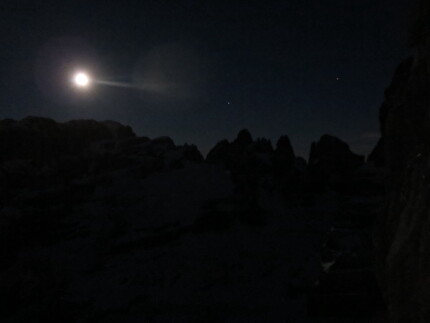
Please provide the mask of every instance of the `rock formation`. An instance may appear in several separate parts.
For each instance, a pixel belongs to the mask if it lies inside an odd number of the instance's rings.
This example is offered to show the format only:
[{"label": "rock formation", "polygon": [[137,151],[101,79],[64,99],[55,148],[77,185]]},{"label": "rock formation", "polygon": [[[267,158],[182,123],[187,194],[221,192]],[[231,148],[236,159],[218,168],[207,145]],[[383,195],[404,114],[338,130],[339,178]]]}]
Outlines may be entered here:
[{"label": "rock formation", "polygon": [[[156,138],[151,140],[145,137],[137,137],[129,126],[125,126],[113,121],[98,122],[93,120],[75,120],[62,123],[58,123],[51,119],[35,117],[28,117],[18,121],[8,119],[0,121],[0,189],[7,192],[13,187],[18,188],[34,183],[36,178],[39,183],[44,182],[49,185],[66,182],[72,179],[88,176],[94,176],[106,172],[126,168],[137,168],[142,176],[156,171],[183,167],[186,162],[202,162],[203,158],[195,145],[175,146],[173,140],[167,137]],[[8,195],[6,193],[1,195],[0,202]]]},{"label": "rock formation", "polygon": [[381,137],[376,144],[376,145],[369,155],[366,162],[370,164],[372,164],[373,167],[380,168],[385,166],[385,160],[384,145],[384,141]]},{"label": "rock formation", "polygon": [[422,1],[418,13],[412,36],[414,55],[400,64],[395,73],[391,84],[385,94],[385,101],[380,110],[380,124],[385,150],[385,159],[388,173],[387,184],[389,191],[388,202],[377,226],[375,236],[378,252],[380,280],[387,304],[391,322],[415,322],[419,323],[430,322],[430,193],[429,189],[430,179],[430,72],[430,6],[428,1]]},{"label": "rock formation", "polygon": [[230,144],[226,139],[216,144],[214,148],[208,153],[206,161],[210,163],[218,163],[222,164],[229,169],[234,177],[246,174],[255,176],[259,176],[270,171],[272,166],[270,160],[273,153],[273,149],[270,141],[263,139],[258,139],[254,141],[250,133],[247,129],[242,129],[238,134],[235,140]]},{"label": "rock formation", "polygon": [[323,135],[318,142],[312,143],[310,152],[308,168],[311,175],[317,183],[327,183],[332,186],[345,181],[352,172],[364,164],[364,156],[357,155],[352,152],[347,144],[334,136],[327,135]]},{"label": "rock formation", "polygon": [[38,117],[27,117],[19,121],[8,119],[0,121],[0,163],[19,159],[30,161],[40,166],[54,161],[63,156],[80,154],[90,147],[91,143],[104,140],[122,140],[135,137],[135,135],[129,126],[125,126],[113,121],[98,122],[93,120],[76,120],[63,123],[58,123],[51,119]]},{"label": "rock formation", "polygon": [[277,142],[276,149],[274,153],[273,160],[274,172],[284,175],[291,172],[295,163],[295,157],[294,152],[289,139],[287,136],[281,136]]}]

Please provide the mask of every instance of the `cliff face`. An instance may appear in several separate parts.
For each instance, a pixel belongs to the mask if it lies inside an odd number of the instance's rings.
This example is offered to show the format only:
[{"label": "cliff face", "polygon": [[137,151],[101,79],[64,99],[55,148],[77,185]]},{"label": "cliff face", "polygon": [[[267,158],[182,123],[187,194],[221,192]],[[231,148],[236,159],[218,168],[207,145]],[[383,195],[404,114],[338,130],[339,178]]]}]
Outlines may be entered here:
[{"label": "cliff face", "polygon": [[380,280],[387,303],[391,322],[430,322],[430,4],[422,1],[412,35],[412,42],[415,52],[413,56],[400,64],[388,89],[385,94],[385,101],[380,110],[380,120],[382,136],[385,148],[385,157],[388,173],[387,185],[389,189],[388,202],[377,226],[375,237],[378,253]]}]

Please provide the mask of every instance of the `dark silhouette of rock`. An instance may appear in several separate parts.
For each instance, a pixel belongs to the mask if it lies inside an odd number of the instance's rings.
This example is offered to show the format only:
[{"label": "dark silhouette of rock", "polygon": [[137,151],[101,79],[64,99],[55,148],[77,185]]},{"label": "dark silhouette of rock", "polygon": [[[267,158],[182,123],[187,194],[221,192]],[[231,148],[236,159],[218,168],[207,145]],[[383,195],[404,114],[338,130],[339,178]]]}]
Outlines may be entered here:
[{"label": "dark silhouette of rock", "polygon": [[295,162],[295,157],[293,149],[288,136],[281,136],[277,143],[275,152],[273,157],[273,161],[275,172],[279,173],[286,174],[291,172]]},{"label": "dark silhouette of rock", "polygon": [[[419,144],[416,140],[420,136],[419,133],[423,131],[420,120],[425,116],[419,111],[424,109],[417,106],[408,106],[408,100],[415,100],[420,101],[423,94],[415,94],[416,91],[426,91],[425,84],[421,84],[422,80],[415,80],[416,85],[420,84],[420,88],[414,89],[406,90],[410,85],[411,70],[414,63],[413,57],[406,59],[399,65],[394,74],[391,84],[385,91],[385,99],[380,109],[379,115],[382,139],[384,142],[384,152],[391,157],[385,160],[387,168],[394,173],[400,172],[405,166],[412,150]],[[415,99],[409,97],[413,95],[418,95]],[[416,78],[422,78],[417,72]]]},{"label": "dark silhouette of rock", "polygon": [[247,129],[243,129],[238,134],[236,139],[231,144],[226,140],[221,141],[215,145],[214,149],[211,149],[207,156],[206,161],[210,163],[220,163],[230,170],[235,177],[238,174],[250,174],[257,175],[268,171],[272,167],[270,159],[273,152],[272,146],[269,140],[263,138],[253,141],[251,134]]},{"label": "dark silhouette of rock", "polygon": [[281,136],[278,141],[275,149],[273,149],[271,142],[264,138],[258,138],[253,141],[251,134],[245,129],[240,131],[236,139],[230,143],[226,140],[220,141],[208,154],[206,160],[209,163],[214,163],[222,165],[230,171],[233,179],[241,190],[240,195],[252,196],[249,200],[255,199],[255,193],[259,186],[263,186],[267,188],[280,190],[285,198],[295,200],[295,204],[302,199],[298,196],[302,196],[312,183],[306,184],[307,171],[306,161],[302,158],[296,158],[288,136]]},{"label": "dark silhouette of rock", "polygon": [[107,120],[107,121],[100,122],[109,129],[112,135],[113,139],[119,140],[126,139],[131,137],[135,137],[135,135],[131,127],[129,126],[124,126],[120,123],[115,121]]},{"label": "dark silhouette of rock", "polygon": [[272,154],[273,152],[273,148],[271,143],[270,140],[263,138],[257,138],[255,142],[252,143],[252,145],[251,150],[258,154]]},{"label": "dark silhouette of rock", "polygon": [[236,139],[232,142],[236,146],[242,147],[244,148],[253,143],[253,141],[252,137],[250,133],[247,129],[242,129],[238,134]]},{"label": "dark silhouette of rock", "polygon": [[281,136],[277,142],[276,149],[272,155],[273,173],[275,187],[282,192],[286,198],[292,198],[293,200],[297,200],[297,193],[301,194],[302,185],[301,181],[302,179],[298,172],[297,173],[295,168],[296,158],[288,136]]},{"label": "dark silhouette of rock", "polygon": [[290,141],[288,137],[284,135],[279,138],[276,147],[276,151],[278,154],[285,155],[289,157],[294,157],[294,152]]},{"label": "dark silhouette of rock", "polygon": [[430,322],[430,237],[429,233],[430,223],[430,194],[429,190],[430,178],[430,127],[428,122],[430,114],[430,78],[429,69],[430,55],[428,49],[430,45],[430,5],[428,1],[421,0],[412,36],[412,42],[415,52],[414,56],[401,63],[395,73],[391,84],[385,93],[385,101],[380,110],[380,124],[384,145],[385,159],[388,172],[387,186],[389,190],[387,204],[376,227],[375,239],[378,252],[379,278],[388,307],[391,322]]},{"label": "dark silhouette of rock", "polygon": [[312,143],[310,152],[308,168],[312,176],[318,181],[333,183],[346,180],[347,176],[364,164],[364,156],[357,155],[352,152],[347,144],[334,136],[327,135],[323,135],[318,142]]},{"label": "dark silhouette of rock", "polygon": [[294,160],[294,172],[297,174],[304,174],[306,171],[307,167],[307,163],[305,159],[301,157],[296,157]]},{"label": "dark silhouette of rock", "polygon": [[206,160],[209,163],[215,163],[220,164],[230,171],[232,179],[236,185],[235,190],[235,198],[237,206],[237,213],[242,222],[253,225],[262,225],[265,223],[262,209],[259,204],[259,194],[263,179],[267,175],[271,172],[273,167],[272,162],[273,152],[273,148],[269,140],[262,138],[253,141],[251,134],[247,129],[243,129],[238,134],[236,139],[231,144],[226,140],[219,142],[208,154]]},{"label": "dark silhouette of rock", "polygon": [[79,154],[88,149],[93,142],[105,140],[118,140],[136,137],[131,128],[112,121],[99,122],[92,120],[75,120],[64,123],[58,123],[51,119],[38,117],[27,117],[19,121],[11,120],[3,120],[0,124],[0,150],[2,153],[0,157],[0,163],[16,159],[20,159],[29,160],[37,165],[45,165],[49,163],[57,161],[61,156]]},{"label": "dark silhouette of rock", "polygon": [[208,152],[206,159],[207,162],[214,163],[225,161],[230,151],[230,144],[227,140],[223,140],[219,142]]},{"label": "dark silhouette of rock", "polygon": [[[58,123],[51,119],[35,117],[28,117],[18,121],[8,119],[0,121],[0,172],[2,180],[0,187],[7,188],[25,186],[36,182],[35,177],[42,178],[45,185],[51,185],[55,182],[59,183],[85,176],[92,176],[121,169],[134,169],[139,176],[146,176],[157,171],[182,168],[188,163],[202,162],[203,158],[195,145],[176,146],[170,137],[162,137],[151,140],[145,137],[137,138],[131,128],[113,121],[75,120],[62,123]],[[0,201],[8,195],[3,194]]]},{"label": "dark silhouette of rock", "polygon": [[204,157],[203,156],[198,149],[196,145],[193,145],[185,144],[182,149],[183,149],[183,155],[186,160],[197,162],[202,162],[204,161]]},{"label": "dark silhouette of rock", "polygon": [[384,167],[385,165],[384,141],[381,137],[380,138],[377,143],[376,145],[369,155],[366,162],[371,163],[374,167],[379,168]]}]

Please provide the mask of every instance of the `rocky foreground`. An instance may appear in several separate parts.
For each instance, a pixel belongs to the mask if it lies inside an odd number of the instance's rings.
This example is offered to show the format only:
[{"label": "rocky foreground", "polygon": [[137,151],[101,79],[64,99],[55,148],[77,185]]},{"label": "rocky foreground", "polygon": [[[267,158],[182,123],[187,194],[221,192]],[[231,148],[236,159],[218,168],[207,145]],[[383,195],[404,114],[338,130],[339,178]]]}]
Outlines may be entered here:
[{"label": "rocky foreground", "polygon": [[373,161],[364,164],[364,158],[353,154],[345,143],[334,137],[326,135],[313,145],[309,164],[302,158],[296,157],[286,136],[280,138],[275,148],[265,139],[254,140],[248,130],[242,130],[233,142],[221,141],[203,158],[194,145],[176,146],[169,137],[152,139],[136,136],[131,129],[117,123],[83,120],[59,123],[49,119],[30,117],[20,121],[0,120],[0,246],[3,258],[0,279],[1,322],[212,322],[358,322],[383,322],[384,308],[374,274],[373,247],[370,237],[371,228],[382,202],[381,173]]}]

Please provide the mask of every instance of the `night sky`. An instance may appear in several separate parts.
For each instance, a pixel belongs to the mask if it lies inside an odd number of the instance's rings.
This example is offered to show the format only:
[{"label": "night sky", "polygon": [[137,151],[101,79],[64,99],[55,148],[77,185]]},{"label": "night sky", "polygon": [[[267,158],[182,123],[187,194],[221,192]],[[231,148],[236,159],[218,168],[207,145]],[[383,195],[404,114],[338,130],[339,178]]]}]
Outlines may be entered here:
[{"label": "night sky", "polygon": [[[28,115],[50,117],[60,121],[75,119],[115,120],[132,126],[137,134],[152,137],[168,135],[178,144],[194,142],[205,155],[215,143],[224,138],[232,140],[241,128],[248,128],[255,137],[267,137],[274,143],[280,135],[288,134],[297,154],[307,157],[310,143],[326,133],[335,135],[348,142],[355,152],[368,153],[378,138],[378,110],[397,64],[408,55],[408,27],[410,19],[410,0],[313,0],[269,1],[142,1],[73,1],[68,6],[59,1],[0,1],[0,29],[2,44],[0,51],[0,118],[20,119]],[[84,69],[97,79],[133,85],[148,84],[145,89],[97,85],[80,92],[70,84],[71,73],[79,68]]]}]

